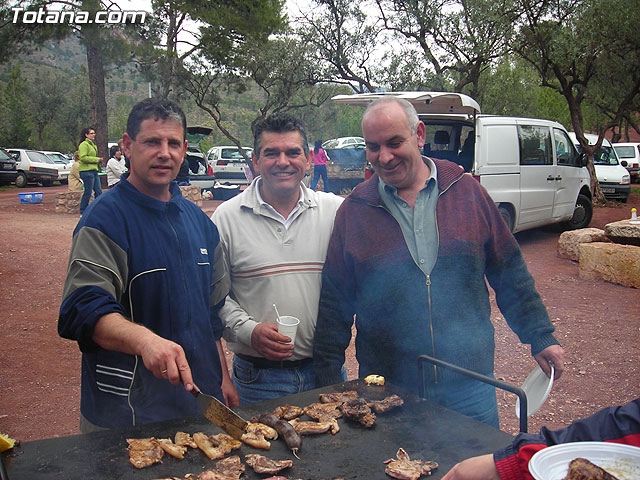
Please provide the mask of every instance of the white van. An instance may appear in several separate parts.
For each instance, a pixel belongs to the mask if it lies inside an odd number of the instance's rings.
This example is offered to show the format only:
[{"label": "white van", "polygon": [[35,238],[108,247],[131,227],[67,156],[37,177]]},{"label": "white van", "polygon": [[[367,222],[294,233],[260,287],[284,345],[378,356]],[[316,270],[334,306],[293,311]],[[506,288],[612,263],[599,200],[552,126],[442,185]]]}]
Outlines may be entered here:
[{"label": "white van", "polygon": [[[609,140],[605,138],[603,140],[601,148],[596,151],[594,155],[594,164],[596,175],[602,191],[606,198],[620,201],[626,203],[630,193],[630,174],[628,170],[622,166],[615,150]],[[590,145],[594,145],[598,139],[597,135],[585,133],[585,137],[589,142]],[[578,141],[574,132],[568,132],[578,150],[581,149]]]},{"label": "white van", "polygon": [[584,228],[590,223],[593,212],[588,172],[586,168],[586,157],[578,153],[563,126],[556,122],[539,119],[481,115],[478,103],[470,97],[457,93],[433,92],[386,92],[369,94],[341,95],[332,98],[335,102],[364,106],[373,100],[385,96],[397,96],[412,102],[426,128],[425,156],[451,160],[460,165],[484,186],[498,207],[512,233],[553,223],[564,223],[568,229]]}]

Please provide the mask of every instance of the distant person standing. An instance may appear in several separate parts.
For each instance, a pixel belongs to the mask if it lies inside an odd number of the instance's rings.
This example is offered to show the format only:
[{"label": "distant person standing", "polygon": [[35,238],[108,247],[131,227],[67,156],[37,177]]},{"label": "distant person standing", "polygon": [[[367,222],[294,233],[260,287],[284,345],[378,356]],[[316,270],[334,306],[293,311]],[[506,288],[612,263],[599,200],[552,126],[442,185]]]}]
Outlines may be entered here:
[{"label": "distant person standing", "polygon": [[77,150],[74,154],[74,160],[70,172],[68,179],[68,186],[70,191],[83,191],[83,184],[79,174],[79,156]]},{"label": "distant person standing", "polygon": [[314,176],[310,188],[314,191],[321,176],[322,178],[325,192],[329,192],[329,188],[327,172],[327,168],[328,158],[322,146],[321,140],[316,140],[314,147],[313,157],[314,171]]},{"label": "distant person standing", "polygon": [[115,145],[110,148],[110,158],[108,162],[106,167],[107,177],[107,183],[109,188],[113,186],[120,181],[121,177],[127,170],[120,146]]},{"label": "distant person standing", "polygon": [[98,174],[99,165],[103,158],[97,156],[98,151],[94,141],[96,134],[94,127],[88,127],[82,130],[81,136],[83,139],[78,148],[79,160],[79,166],[78,166],[80,177],[84,185],[84,192],[80,204],[80,213],[82,214],[88,205],[93,191],[96,198],[102,193],[102,190]]}]

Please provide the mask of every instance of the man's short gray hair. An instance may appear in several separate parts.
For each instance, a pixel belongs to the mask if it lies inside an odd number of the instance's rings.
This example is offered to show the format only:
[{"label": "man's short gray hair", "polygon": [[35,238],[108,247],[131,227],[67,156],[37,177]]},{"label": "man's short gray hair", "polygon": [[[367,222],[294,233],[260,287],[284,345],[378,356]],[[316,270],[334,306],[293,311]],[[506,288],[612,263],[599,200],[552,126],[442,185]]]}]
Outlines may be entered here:
[{"label": "man's short gray hair", "polygon": [[408,100],[396,97],[391,96],[387,97],[383,97],[375,100],[368,105],[363,115],[363,120],[369,111],[378,106],[390,103],[394,103],[400,106],[404,110],[407,117],[411,135],[416,134],[419,121],[417,113],[413,105]]}]

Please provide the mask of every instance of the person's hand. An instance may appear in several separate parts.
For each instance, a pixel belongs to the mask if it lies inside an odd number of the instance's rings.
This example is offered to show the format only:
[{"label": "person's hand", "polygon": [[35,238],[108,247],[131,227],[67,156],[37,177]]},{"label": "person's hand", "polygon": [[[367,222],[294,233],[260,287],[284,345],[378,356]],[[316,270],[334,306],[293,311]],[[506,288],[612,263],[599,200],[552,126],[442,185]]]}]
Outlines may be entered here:
[{"label": "person's hand", "polygon": [[153,373],[156,378],[169,380],[171,384],[176,385],[183,383],[186,390],[190,392],[193,388],[193,381],[190,368],[183,349],[179,344],[163,338],[150,331],[145,337],[141,344],[140,353],[146,368]]},{"label": "person's hand", "polygon": [[564,349],[558,345],[551,345],[534,356],[535,359],[538,363],[545,374],[549,377],[551,373],[550,364],[554,367],[555,371],[554,378],[559,379],[563,373],[564,367]]},{"label": "person's hand", "polygon": [[251,347],[266,358],[272,360],[283,360],[292,356],[294,345],[285,343],[292,340],[288,337],[278,333],[277,325],[268,323],[260,323],[254,329],[251,336]]},{"label": "person's hand", "polygon": [[228,407],[236,407],[240,405],[239,395],[235,387],[228,376],[223,376],[221,387],[222,392],[226,403]]},{"label": "person's hand", "polygon": [[481,456],[469,458],[457,464],[444,476],[442,480],[501,480],[493,459],[493,454],[487,454]]}]

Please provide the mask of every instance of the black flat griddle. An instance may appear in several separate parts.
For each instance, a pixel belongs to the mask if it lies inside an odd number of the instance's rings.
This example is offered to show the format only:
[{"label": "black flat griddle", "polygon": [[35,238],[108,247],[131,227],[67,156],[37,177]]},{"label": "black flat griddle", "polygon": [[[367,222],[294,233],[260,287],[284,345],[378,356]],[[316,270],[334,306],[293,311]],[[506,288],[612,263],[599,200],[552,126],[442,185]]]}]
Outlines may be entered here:
[{"label": "black flat griddle", "polygon": [[[383,386],[366,386],[360,379],[298,394],[233,409],[248,420],[256,414],[271,412],[276,406],[288,404],[303,406],[319,401],[318,394],[356,389],[366,400],[378,400],[397,392],[404,399],[406,405],[377,416],[376,425],[369,430],[344,418],[338,420],[341,430],[337,435],[327,434],[304,436],[299,460],[294,457],[281,440],[272,441],[270,451],[257,450],[246,445],[230,454],[237,454],[244,461],[244,454],[259,453],[276,460],[289,459],[294,460],[294,468],[279,473],[291,479],[390,479],[384,472],[384,461],[394,457],[399,447],[403,447],[412,459],[431,460],[438,462],[440,466],[430,478],[439,479],[456,463],[469,457],[492,452],[512,442],[512,436],[387,384]],[[177,430],[192,433],[200,431],[210,434],[222,433],[219,428],[199,416],[150,424],[138,427],[28,442],[3,454],[2,458],[9,480],[72,479],[138,479],[142,480],[184,476],[189,473],[198,474],[216,464],[198,450],[190,448],[182,461],[164,454],[163,463],[138,470],[129,463],[126,438],[140,438],[154,436],[158,438],[172,438]],[[241,479],[263,479],[269,475],[258,475],[248,466]],[[300,419],[311,420],[305,416]]]}]

